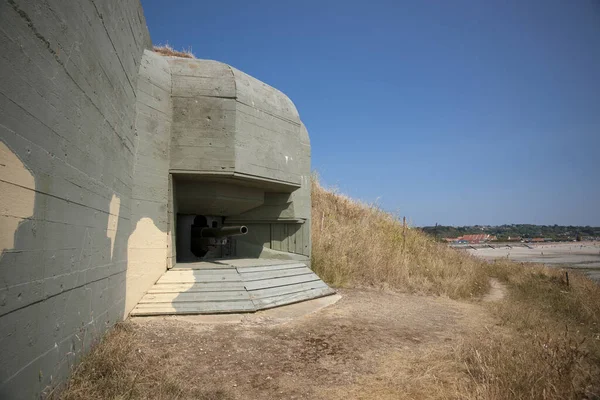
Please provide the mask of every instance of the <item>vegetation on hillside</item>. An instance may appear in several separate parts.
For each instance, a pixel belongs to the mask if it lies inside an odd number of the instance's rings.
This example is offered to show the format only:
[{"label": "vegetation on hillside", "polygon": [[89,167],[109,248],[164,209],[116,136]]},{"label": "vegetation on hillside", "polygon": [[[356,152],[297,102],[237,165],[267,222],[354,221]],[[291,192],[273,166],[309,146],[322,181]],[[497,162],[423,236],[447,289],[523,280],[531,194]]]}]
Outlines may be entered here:
[{"label": "vegetation on hillside", "polygon": [[341,287],[374,286],[427,294],[446,295],[452,298],[467,298],[481,295],[489,289],[488,278],[483,267],[484,262],[461,252],[456,251],[443,244],[435,242],[420,230],[404,225],[393,216],[372,205],[363,204],[336,192],[323,189],[314,177],[312,185],[312,269],[323,279],[331,285]]},{"label": "vegetation on hillside", "polygon": [[498,261],[488,265],[489,274],[502,280],[510,288],[509,297],[490,307],[498,322],[498,327],[487,334],[468,338],[464,347],[457,357],[468,366],[475,398],[498,399],[504,398],[561,399],[600,399],[600,287],[585,276],[570,272],[568,285],[563,271],[538,265],[534,266],[505,261]]},{"label": "vegetation on hillside", "polygon": [[[508,298],[488,307],[498,321],[497,327],[483,335],[472,334],[447,362],[466,366],[466,382],[461,394],[448,393],[448,398],[481,399],[529,398],[552,399],[600,399],[600,287],[584,276],[570,272],[570,285],[566,283],[563,271],[542,266],[502,261],[489,263],[443,245],[418,229],[405,228],[398,219],[374,206],[362,204],[337,193],[323,188],[313,180],[313,269],[329,283],[335,285],[388,287],[405,291],[436,294],[469,299],[487,290],[489,278],[499,279],[509,288]],[[427,384],[440,385],[445,383],[436,381]]]},{"label": "vegetation on hillside", "polygon": [[437,238],[454,238],[469,234],[488,234],[497,236],[498,240],[505,240],[511,237],[534,238],[538,237],[547,238],[557,241],[566,240],[574,240],[579,238],[592,237],[600,237],[600,227],[582,226],[537,225],[527,224],[513,224],[511,225],[489,226],[461,226],[457,227],[451,226],[426,226],[421,229],[425,232]]}]

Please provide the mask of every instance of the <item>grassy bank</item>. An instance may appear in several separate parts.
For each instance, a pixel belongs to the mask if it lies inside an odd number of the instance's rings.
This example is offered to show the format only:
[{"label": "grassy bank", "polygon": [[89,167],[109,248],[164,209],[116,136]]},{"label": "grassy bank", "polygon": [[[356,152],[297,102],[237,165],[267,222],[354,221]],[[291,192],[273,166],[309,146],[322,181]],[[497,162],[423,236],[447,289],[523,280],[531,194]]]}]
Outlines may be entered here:
[{"label": "grassy bank", "polygon": [[564,271],[506,261],[489,263],[436,242],[418,230],[407,228],[395,217],[371,205],[363,204],[333,191],[325,189],[313,180],[313,269],[333,286],[363,286],[388,287],[404,291],[433,294],[466,299],[476,297],[487,291],[490,277],[497,278],[508,287],[508,296],[502,301],[487,306],[499,322],[484,335],[468,337],[447,362],[465,366],[468,379],[462,394],[448,394],[450,398],[483,399],[529,398],[552,399],[600,398],[600,287],[584,276],[571,272],[568,286]]},{"label": "grassy bank", "polygon": [[427,294],[446,295],[452,298],[470,298],[485,293],[489,287],[487,275],[483,267],[484,262],[461,252],[456,251],[443,244],[435,242],[419,230],[406,226],[394,216],[381,210],[375,206],[361,203],[333,191],[326,190],[320,186],[317,180],[313,178],[312,189],[312,267],[319,276],[331,285],[341,287],[374,286]]},{"label": "grassy bank", "polygon": [[498,327],[487,334],[469,338],[458,355],[469,367],[474,393],[485,399],[520,398],[559,399],[600,399],[600,287],[585,276],[570,272],[568,285],[563,271],[542,266],[533,266],[504,261],[488,264],[489,275],[499,278],[511,289],[506,300],[490,306],[498,321]]}]

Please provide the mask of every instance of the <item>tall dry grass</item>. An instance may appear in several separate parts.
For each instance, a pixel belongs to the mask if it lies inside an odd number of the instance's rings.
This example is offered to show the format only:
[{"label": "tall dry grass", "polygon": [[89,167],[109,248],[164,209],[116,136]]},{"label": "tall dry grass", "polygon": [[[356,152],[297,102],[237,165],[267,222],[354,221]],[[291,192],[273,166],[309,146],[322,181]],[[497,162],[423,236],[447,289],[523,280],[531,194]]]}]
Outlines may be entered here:
[{"label": "tall dry grass", "polygon": [[484,262],[433,240],[419,230],[406,226],[394,216],[373,205],[364,204],[331,190],[324,189],[314,177],[312,187],[312,268],[320,277],[333,286],[362,286],[385,287],[419,293],[446,295],[452,298],[467,298],[480,295],[488,291],[489,285]]},{"label": "tall dry grass", "polygon": [[435,397],[496,400],[507,399],[600,399],[600,287],[584,276],[571,272],[568,286],[563,271],[538,265],[521,264],[505,260],[489,263],[436,242],[418,230],[407,228],[394,216],[372,205],[361,203],[320,186],[317,179],[313,179],[312,194],[313,230],[313,268],[324,280],[335,286],[363,286],[388,287],[405,291],[447,295],[453,298],[471,298],[487,291],[490,277],[500,279],[509,288],[505,300],[487,306],[499,322],[486,334],[472,334],[457,348],[452,358],[440,357],[442,363],[464,366],[467,380],[460,382],[461,394],[453,390],[437,393]]},{"label": "tall dry grass", "polygon": [[[497,309],[498,314],[505,320],[518,321],[519,329],[527,329],[532,327],[531,322],[541,318],[558,320],[562,326],[566,323],[589,327],[597,326],[600,331],[600,289],[599,285],[580,273],[538,265],[513,262],[506,260],[499,260],[486,265],[489,275],[498,278],[510,286],[511,292],[507,301],[500,303],[497,307],[509,307],[505,309]],[[511,317],[509,310],[517,308],[523,311]],[[527,314],[535,312],[535,317]],[[569,276],[568,284],[566,276],[567,271]]]},{"label": "tall dry grass", "polygon": [[48,399],[76,400],[135,399],[155,399],[159,400],[176,399],[220,400],[232,400],[233,396],[222,390],[204,389],[171,372],[178,367],[177,363],[167,358],[162,358],[152,354],[148,349],[153,344],[140,341],[134,328],[126,322],[115,325],[80,363],[73,372],[65,387],[58,387],[49,395]]},{"label": "tall dry grass", "polygon": [[489,274],[502,280],[510,289],[508,297],[503,301],[490,306],[502,330],[494,330],[489,334],[470,338],[459,355],[470,369],[475,391],[479,398],[491,399],[516,398],[565,399],[600,399],[600,286],[581,274],[570,271],[568,284],[564,271],[539,265],[521,264],[503,260],[488,264]]},{"label": "tall dry grass", "polygon": [[456,359],[463,362],[471,379],[467,386],[469,395],[464,398],[493,400],[508,399],[600,399],[600,375],[597,349],[592,349],[579,334],[563,327],[563,329],[549,328],[541,325],[528,331],[513,331],[509,334],[499,334],[479,335],[468,339],[458,351]]}]

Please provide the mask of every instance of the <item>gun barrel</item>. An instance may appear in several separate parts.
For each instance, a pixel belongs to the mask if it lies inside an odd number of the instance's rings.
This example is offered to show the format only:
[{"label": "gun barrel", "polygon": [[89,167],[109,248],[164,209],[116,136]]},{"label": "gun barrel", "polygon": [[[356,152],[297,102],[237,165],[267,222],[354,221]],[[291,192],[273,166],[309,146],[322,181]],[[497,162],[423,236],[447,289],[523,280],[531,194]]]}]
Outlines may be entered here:
[{"label": "gun barrel", "polygon": [[229,236],[240,235],[244,235],[248,232],[248,228],[245,226],[227,226],[219,228],[197,228],[199,232],[199,237],[210,238],[219,238]]}]

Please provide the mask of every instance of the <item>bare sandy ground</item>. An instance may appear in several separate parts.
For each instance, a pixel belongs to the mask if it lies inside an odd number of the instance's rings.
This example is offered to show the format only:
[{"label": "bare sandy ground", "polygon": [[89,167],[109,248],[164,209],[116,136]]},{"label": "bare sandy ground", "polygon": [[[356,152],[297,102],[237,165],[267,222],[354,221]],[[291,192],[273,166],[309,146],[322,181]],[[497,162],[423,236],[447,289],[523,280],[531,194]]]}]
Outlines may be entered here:
[{"label": "bare sandy ground", "polygon": [[204,317],[145,317],[131,318],[140,351],[167,364],[164,372],[188,387],[187,393],[197,393],[201,399],[399,399],[444,397],[435,391],[459,390],[466,376],[463,365],[453,363],[453,353],[464,337],[478,331],[493,329],[495,323],[481,304],[452,301],[446,298],[418,296],[369,290],[341,290],[341,301],[305,315],[299,304],[296,316],[293,306],[245,316],[233,316],[208,319]]},{"label": "bare sandy ground", "polygon": [[575,269],[583,272],[591,278],[600,282],[600,242],[572,242],[570,243],[554,243],[535,245],[529,245],[533,248],[521,247],[512,247],[468,249],[468,252],[478,257],[489,260],[504,258],[520,262],[530,262],[541,263],[551,266]]}]

